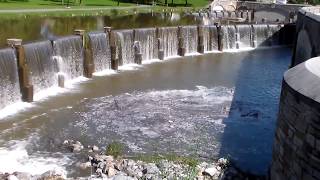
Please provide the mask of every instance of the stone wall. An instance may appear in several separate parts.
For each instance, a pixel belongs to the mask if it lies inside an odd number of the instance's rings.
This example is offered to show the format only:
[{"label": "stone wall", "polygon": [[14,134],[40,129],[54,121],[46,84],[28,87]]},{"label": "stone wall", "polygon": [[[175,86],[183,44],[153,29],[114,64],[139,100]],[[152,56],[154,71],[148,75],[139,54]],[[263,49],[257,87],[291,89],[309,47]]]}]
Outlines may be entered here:
[{"label": "stone wall", "polygon": [[296,25],[296,45],[294,48],[293,56],[291,65],[292,67],[305,61],[313,57],[320,55],[320,33],[319,35],[320,29],[320,8],[318,7],[305,7],[300,10],[298,14],[298,19]]},{"label": "stone wall", "polygon": [[316,57],[290,69],[285,73],[282,88],[277,126],[273,150],[272,164],[270,170],[270,180],[285,180],[289,179],[302,180],[313,180],[320,179],[320,85],[320,57]]}]

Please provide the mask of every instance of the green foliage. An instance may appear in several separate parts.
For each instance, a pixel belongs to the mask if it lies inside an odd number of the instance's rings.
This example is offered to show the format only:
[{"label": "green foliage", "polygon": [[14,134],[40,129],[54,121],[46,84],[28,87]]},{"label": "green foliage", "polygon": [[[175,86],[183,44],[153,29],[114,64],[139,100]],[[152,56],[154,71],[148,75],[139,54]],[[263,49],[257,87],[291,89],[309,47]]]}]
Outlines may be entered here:
[{"label": "green foliage", "polygon": [[122,145],[120,142],[115,141],[111,143],[110,143],[107,148],[106,151],[106,155],[111,155],[115,157],[116,158],[123,155],[124,149],[123,143]]}]

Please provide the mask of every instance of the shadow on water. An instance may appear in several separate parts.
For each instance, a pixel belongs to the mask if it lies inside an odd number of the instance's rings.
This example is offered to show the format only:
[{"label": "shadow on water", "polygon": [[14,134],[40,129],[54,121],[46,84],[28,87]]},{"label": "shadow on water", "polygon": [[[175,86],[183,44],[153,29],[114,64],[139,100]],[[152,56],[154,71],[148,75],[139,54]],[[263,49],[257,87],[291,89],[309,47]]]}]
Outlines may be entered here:
[{"label": "shadow on water", "polygon": [[[232,162],[241,169],[256,174],[266,174],[269,165],[270,165],[272,154],[272,148],[275,126],[278,110],[278,104],[281,88],[281,83],[284,71],[288,68],[291,55],[289,47],[276,52],[271,49],[267,51],[257,50],[252,51],[243,59],[242,64],[239,68],[239,72],[235,84],[234,94],[228,117],[224,119],[225,128],[221,140],[220,156],[225,157],[229,157]],[[278,66],[272,66],[276,64]]]}]

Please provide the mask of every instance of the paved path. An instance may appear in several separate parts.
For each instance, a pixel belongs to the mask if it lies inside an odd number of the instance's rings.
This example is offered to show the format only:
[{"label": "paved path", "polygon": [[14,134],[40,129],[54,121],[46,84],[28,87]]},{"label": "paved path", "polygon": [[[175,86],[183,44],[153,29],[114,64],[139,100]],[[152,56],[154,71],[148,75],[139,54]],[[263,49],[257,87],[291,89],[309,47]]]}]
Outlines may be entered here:
[{"label": "paved path", "polygon": [[34,13],[51,12],[64,12],[81,11],[94,11],[109,10],[113,9],[120,10],[128,9],[141,8],[151,7],[152,6],[144,5],[140,5],[138,6],[118,7],[104,7],[86,8],[77,8],[79,7],[71,8],[63,8],[41,9],[16,9],[4,10],[0,10],[0,14],[7,13]]}]

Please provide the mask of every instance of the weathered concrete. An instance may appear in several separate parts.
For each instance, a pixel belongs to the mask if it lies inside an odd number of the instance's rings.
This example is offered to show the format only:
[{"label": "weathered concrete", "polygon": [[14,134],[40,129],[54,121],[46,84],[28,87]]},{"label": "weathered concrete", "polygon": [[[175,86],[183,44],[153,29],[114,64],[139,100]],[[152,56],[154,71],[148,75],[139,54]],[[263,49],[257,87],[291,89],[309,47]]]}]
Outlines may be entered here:
[{"label": "weathered concrete", "polygon": [[84,50],[84,76],[88,78],[92,78],[92,74],[93,74],[95,68],[94,67],[93,57],[92,48],[90,45],[90,43],[86,43],[85,39],[85,32],[86,31],[77,29],[78,30],[74,30],[74,34],[79,36],[81,37]]},{"label": "weathered concrete", "polygon": [[20,88],[20,91],[22,95],[22,101],[27,102],[32,102],[34,93],[33,90],[33,86],[30,82],[30,81],[29,77],[30,73],[28,66],[25,59],[25,51],[22,45],[22,39],[8,39],[7,41],[8,45],[16,50],[17,58],[18,72]]},{"label": "weathered concrete", "polygon": [[270,176],[271,180],[295,179],[300,180],[308,179],[313,180],[320,179],[320,95],[320,57],[316,57],[305,62],[289,70],[285,74],[282,89],[277,127],[274,144],[272,165],[270,171]]},{"label": "weathered concrete", "polygon": [[293,53],[292,63],[291,65],[292,67],[309,59],[310,58],[320,55],[320,33],[319,35],[320,29],[320,8],[318,7],[305,7],[300,10],[298,14],[298,19],[296,25],[296,41]]}]

